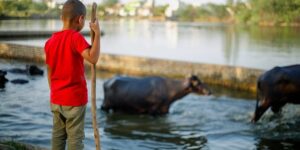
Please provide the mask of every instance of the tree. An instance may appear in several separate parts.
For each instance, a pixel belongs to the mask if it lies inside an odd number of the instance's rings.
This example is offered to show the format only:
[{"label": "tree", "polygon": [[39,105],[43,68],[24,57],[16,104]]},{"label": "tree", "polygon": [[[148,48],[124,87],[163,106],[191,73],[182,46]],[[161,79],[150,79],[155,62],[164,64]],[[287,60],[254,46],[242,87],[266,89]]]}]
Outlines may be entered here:
[{"label": "tree", "polygon": [[119,4],[119,0],[104,0],[103,3],[104,7],[105,6],[111,7],[117,4],[118,2]]},{"label": "tree", "polygon": [[226,6],[232,7],[234,4],[234,0],[227,0],[226,4],[228,5]]}]

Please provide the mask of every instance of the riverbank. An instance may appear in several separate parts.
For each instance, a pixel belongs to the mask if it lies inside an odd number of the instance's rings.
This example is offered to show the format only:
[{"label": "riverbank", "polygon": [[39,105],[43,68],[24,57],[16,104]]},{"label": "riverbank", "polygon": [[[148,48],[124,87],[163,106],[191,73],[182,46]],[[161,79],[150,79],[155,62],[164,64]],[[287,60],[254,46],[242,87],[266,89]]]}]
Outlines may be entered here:
[{"label": "riverbank", "polygon": [[[14,38],[12,39],[19,38],[29,38],[27,37],[33,38],[50,37],[55,31],[48,30],[40,31],[30,30],[32,31],[22,30],[15,30],[13,31],[0,31],[0,39],[3,38],[7,39],[8,38]],[[81,34],[85,36],[89,36],[90,35],[90,31],[84,30],[80,32],[82,33]],[[105,35],[104,34],[103,30],[102,32],[101,30],[101,36]]]},{"label": "riverbank", "polygon": [[[254,92],[256,91],[256,83],[258,76],[262,74],[263,70],[240,67],[228,66],[222,65],[206,64],[194,63],[179,61],[157,59],[131,56],[119,55],[105,54],[101,54],[100,59],[102,61],[98,61],[97,67],[98,71],[102,71],[111,72],[119,74],[136,75],[145,76],[152,75],[156,75],[175,78],[183,78],[191,74],[197,75],[205,82],[209,84],[224,86],[232,89],[239,90]],[[13,44],[0,43],[0,57],[5,58],[26,60],[34,62],[38,62],[42,63],[45,59],[43,49],[42,47],[29,46]]]},{"label": "riverbank", "polygon": [[33,145],[19,142],[15,141],[8,141],[0,140],[0,150],[48,150],[48,149]]},{"label": "riverbank", "polygon": [[[100,17],[100,22],[102,21],[117,20],[124,20],[128,19],[129,20],[147,20],[159,22],[172,21],[180,23],[214,23],[228,25],[247,26],[251,26],[270,27],[300,27],[300,22],[280,22],[273,20],[262,20],[258,22],[254,23],[245,22],[241,22],[232,18],[223,18],[221,19],[216,17],[212,17],[200,18],[192,20],[183,20],[171,18],[168,18],[164,16],[154,16],[152,17]],[[54,19],[59,20],[59,18],[55,17],[42,17],[38,18],[26,17],[0,17],[0,21],[9,20],[19,20],[17,19],[26,20],[41,20]],[[1,37],[2,33],[0,33]]]}]

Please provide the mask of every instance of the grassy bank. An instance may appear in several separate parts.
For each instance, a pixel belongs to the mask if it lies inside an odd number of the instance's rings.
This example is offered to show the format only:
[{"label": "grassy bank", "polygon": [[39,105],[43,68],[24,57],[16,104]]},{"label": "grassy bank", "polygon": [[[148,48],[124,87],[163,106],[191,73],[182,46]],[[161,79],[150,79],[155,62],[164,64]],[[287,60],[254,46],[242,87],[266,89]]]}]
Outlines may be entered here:
[{"label": "grassy bank", "polygon": [[15,141],[11,141],[13,140],[9,141],[0,141],[0,150],[47,150],[47,149],[32,145],[19,142]]}]

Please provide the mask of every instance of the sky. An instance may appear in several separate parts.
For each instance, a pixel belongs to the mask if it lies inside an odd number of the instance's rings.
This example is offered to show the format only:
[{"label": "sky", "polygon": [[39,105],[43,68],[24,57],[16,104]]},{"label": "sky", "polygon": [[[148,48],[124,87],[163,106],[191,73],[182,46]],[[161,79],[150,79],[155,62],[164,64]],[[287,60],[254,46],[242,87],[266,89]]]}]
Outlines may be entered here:
[{"label": "sky", "polygon": [[[222,3],[226,3],[226,0],[180,0],[183,2],[198,4],[209,3],[209,2],[212,3],[218,3],[218,4]],[[167,4],[172,1],[174,0],[156,0],[156,2],[158,5],[163,4]],[[88,4],[94,2],[98,3],[103,1],[101,0],[81,0],[83,3]],[[119,0],[124,3],[131,1],[132,0]],[[66,0],[56,0],[59,2],[63,2]]]}]

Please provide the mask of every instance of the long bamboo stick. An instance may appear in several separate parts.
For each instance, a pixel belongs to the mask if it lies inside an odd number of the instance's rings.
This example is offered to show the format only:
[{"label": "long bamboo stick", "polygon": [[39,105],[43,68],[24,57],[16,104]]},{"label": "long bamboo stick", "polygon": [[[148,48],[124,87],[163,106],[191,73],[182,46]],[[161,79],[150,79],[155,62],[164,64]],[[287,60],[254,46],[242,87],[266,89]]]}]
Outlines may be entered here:
[{"label": "long bamboo stick", "polygon": [[[94,132],[94,138],[95,142],[96,150],[101,150],[100,139],[98,128],[96,113],[96,78],[96,68],[95,64],[92,64],[91,67],[91,99],[92,107],[91,105],[92,117],[92,121]],[[91,22],[95,22],[96,18],[96,13],[97,5],[98,4],[94,3],[92,5]],[[91,29],[90,35],[91,33],[91,43],[92,45],[94,40],[95,34]]]}]

